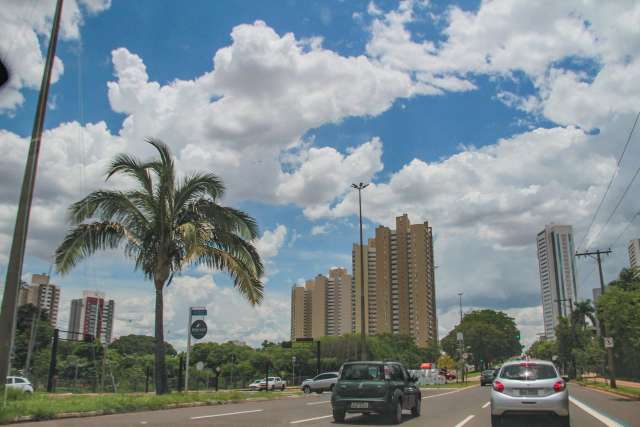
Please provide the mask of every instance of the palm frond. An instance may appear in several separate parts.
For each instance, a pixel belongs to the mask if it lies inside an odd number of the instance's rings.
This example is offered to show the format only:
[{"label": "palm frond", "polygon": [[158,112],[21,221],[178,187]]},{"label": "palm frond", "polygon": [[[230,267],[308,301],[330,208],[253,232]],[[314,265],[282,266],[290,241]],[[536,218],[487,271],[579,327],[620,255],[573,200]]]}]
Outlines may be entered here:
[{"label": "palm frond", "polygon": [[129,228],[147,228],[149,224],[149,219],[143,213],[136,204],[134,199],[130,198],[128,194],[118,191],[99,190],[91,193],[83,199],[72,204],[69,209],[69,221],[73,224],[79,224],[89,218],[96,217],[103,222],[115,222],[122,223]]},{"label": "palm frond", "polygon": [[126,154],[118,154],[111,163],[107,171],[106,180],[108,180],[114,175],[118,173],[123,173],[135,178],[145,190],[150,193],[152,192],[152,181],[148,171],[148,164],[143,163],[134,157]]},{"label": "palm frond", "polygon": [[109,249],[113,249],[117,248],[125,237],[127,237],[127,231],[121,224],[109,222],[95,222],[90,224],[81,224],[77,226],[67,234],[63,241],[55,252],[55,261],[56,269],[59,273],[64,274],[68,273],[77,263],[99,250]]},{"label": "palm frond", "polygon": [[264,286],[262,282],[249,271],[252,270],[239,259],[225,251],[217,248],[207,247],[201,247],[199,255],[193,264],[204,264],[210,268],[224,271],[228,273],[234,281],[234,285],[243,296],[253,305],[260,304],[264,296]]},{"label": "palm frond", "polygon": [[220,229],[226,232],[234,233],[243,238],[249,240],[255,240],[258,236],[258,227],[254,218],[240,210],[228,207],[222,206],[210,200],[201,199],[184,209],[183,213],[191,213],[192,215],[184,214],[184,220],[188,221],[195,217],[202,221],[210,222],[216,229]]},{"label": "palm frond", "polygon": [[175,209],[177,210],[202,197],[208,196],[215,200],[223,196],[225,189],[221,180],[214,174],[195,173],[185,177],[176,191],[175,200]]}]

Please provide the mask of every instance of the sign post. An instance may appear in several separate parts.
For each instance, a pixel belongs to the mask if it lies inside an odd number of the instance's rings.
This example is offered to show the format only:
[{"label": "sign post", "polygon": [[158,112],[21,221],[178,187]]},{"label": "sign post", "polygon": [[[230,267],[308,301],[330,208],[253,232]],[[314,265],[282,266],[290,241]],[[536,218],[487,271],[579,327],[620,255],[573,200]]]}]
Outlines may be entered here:
[{"label": "sign post", "polygon": [[604,340],[604,347],[607,349],[613,348],[614,346],[614,342],[613,337],[605,337]]},{"label": "sign post", "polygon": [[190,307],[189,312],[187,330],[188,337],[185,373],[185,379],[184,392],[188,391],[190,358],[191,338],[200,339],[206,335],[207,329],[206,323],[200,319],[193,322],[193,316],[207,316],[207,311],[205,307]]}]

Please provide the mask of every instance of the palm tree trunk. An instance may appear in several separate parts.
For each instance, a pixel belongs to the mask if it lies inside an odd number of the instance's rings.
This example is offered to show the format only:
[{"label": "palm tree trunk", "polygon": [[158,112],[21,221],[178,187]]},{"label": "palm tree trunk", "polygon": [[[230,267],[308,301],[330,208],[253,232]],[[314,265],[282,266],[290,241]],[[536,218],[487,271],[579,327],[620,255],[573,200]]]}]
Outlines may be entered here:
[{"label": "palm tree trunk", "polygon": [[163,324],[163,292],[164,282],[156,280],[155,283],[156,292],[155,311],[155,378],[156,394],[164,394],[168,392],[167,381],[167,377],[165,357],[164,335]]}]

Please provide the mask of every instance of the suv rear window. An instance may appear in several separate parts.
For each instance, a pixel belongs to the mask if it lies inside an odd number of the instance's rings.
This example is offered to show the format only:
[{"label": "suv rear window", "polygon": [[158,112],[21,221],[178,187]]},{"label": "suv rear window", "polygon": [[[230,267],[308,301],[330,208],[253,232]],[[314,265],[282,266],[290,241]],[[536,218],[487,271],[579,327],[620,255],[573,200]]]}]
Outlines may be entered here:
[{"label": "suv rear window", "polygon": [[522,364],[524,365],[510,365],[503,367],[500,373],[500,378],[512,380],[517,380],[528,381],[557,378],[557,374],[553,366],[547,365]]},{"label": "suv rear window", "polygon": [[343,366],[341,377],[342,380],[384,380],[384,374],[383,365],[379,364],[371,364],[364,363],[360,364],[351,364]]}]

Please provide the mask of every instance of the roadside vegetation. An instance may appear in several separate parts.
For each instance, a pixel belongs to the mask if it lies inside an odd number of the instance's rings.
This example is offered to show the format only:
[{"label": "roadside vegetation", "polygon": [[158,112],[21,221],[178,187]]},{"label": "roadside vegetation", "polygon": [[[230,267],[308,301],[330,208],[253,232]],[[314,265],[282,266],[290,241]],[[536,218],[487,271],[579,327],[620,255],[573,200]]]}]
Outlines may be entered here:
[{"label": "roadside vegetation", "polygon": [[5,409],[0,409],[0,423],[4,424],[13,422],[21,417],[30,416],[37,420],[53,419],[57,414],[70,413],[84,413],[96,411],[100,414],[109,414],[170,408],[174,405],[194,403],[214,404],[232,401],[238,401],[250,398],[267,398],[271,399],[281,397],[284,393],[258,392],[254,393],[235,391],[222,391],[218,392],[170,393],[164,395],[144,394],[71,395],[52,398],[44,393],[37,393],[32,396],[16,393],[12,393]]},{"label": "roadside vegetation", "polygon": [[640,388],[634,387],[630,387],[618,384],[616,389],[612,389],[607,383],[593,381],[585,378],[579,381],[579,384],[600,389],[603,390],[623,395],[637,399],[640,399]]},{"label": "roadside vegetation", "polygon": [[603,320],[607,330],[607,335],[614,338],[613,350],[616,370],[616,375],[619,379],[640,380],[640,269],[623,269],[617,279],[609,283],[603,296],[599,297],[595,304],[588,300],[576,303],[569,319],[561,318],[560,323],[556,329],[556,340],[538,340],[528,349],[528,354],[533,357],[548,360],[557,355],[557,362],[571,377],[580,378],[585,374],[596,373],[603,375],[603,367],[606,363],[606,352],[603,346],[603,341],[598,333],[599,320]]}]

